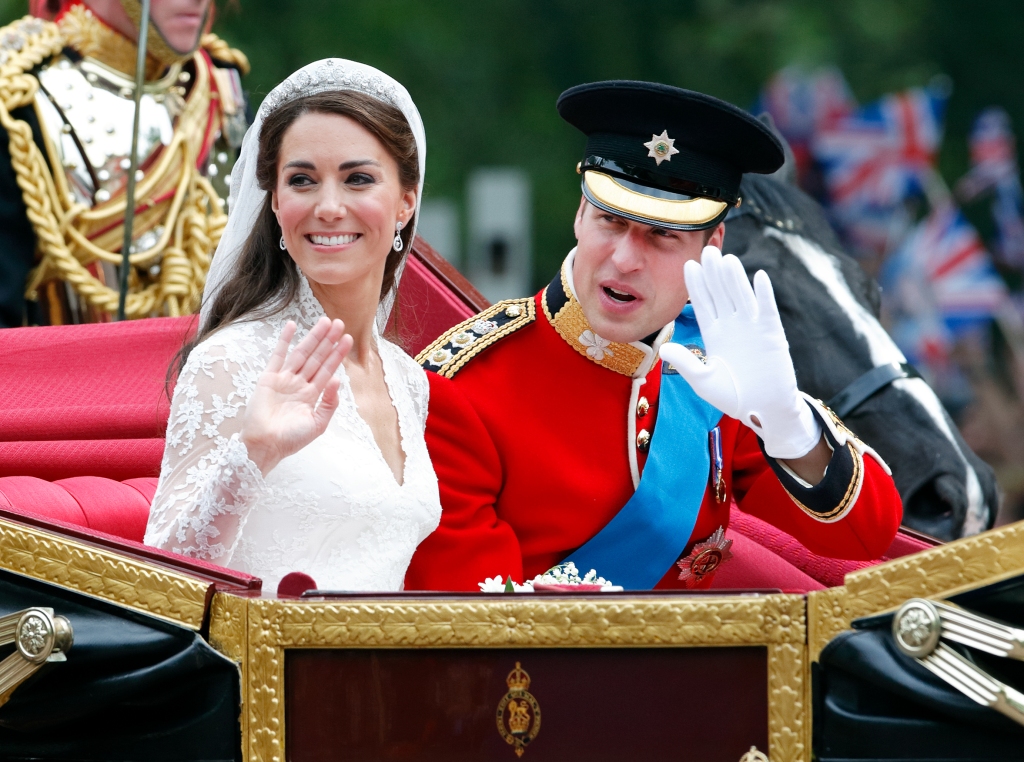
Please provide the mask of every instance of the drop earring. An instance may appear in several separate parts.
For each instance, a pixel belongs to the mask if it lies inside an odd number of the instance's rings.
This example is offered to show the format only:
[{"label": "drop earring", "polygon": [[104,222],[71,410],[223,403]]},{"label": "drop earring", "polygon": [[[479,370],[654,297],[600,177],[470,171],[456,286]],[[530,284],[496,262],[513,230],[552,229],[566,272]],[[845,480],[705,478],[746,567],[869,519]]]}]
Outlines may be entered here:
[{"label": "drop earring", "polygon": [[396,224],[396,235],[393,244],[393,248],[396,252],[400,252],[404,249],[404,244],[401,238],[400,233],[403,227],[403,223],[399,220]]},{"label": "drop earring", "polygon": [[283,234],[282,235],[280,239],[279,244],[281,250],[286,250],[286,245],[285,240]]}]

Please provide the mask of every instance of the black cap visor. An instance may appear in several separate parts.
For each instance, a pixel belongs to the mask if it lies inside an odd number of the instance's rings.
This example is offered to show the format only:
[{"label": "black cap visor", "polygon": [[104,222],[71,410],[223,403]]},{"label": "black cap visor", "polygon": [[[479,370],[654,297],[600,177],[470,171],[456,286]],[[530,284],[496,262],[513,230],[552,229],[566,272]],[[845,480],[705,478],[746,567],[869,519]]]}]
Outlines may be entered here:
[{"label": "black cap visor", "polygon": [[593,205],[603,210],[636,222],[674,230],[702,230],[714,227],[724,219],[731,207],[728,203],[713,199],[670,192],[663,189],[646,186],[591,169],[584,172],[582,186],[584,196]]}]

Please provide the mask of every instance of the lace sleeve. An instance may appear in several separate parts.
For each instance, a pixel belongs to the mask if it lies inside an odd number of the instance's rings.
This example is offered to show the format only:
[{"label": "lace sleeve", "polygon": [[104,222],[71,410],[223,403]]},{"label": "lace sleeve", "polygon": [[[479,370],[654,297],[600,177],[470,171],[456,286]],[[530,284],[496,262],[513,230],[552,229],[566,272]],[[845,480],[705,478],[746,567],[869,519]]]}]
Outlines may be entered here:
[{"label": "lace sleeve", "polygon": [[224,563],[230,559],[249,510],[266,489],[262,474],[252,461],[239,437],[242,413],[253,390],[261,368],[255,341],[231,342],[220,339],[217,344],[203,343],[191,353],[181,373],[173,396],[159,483],[154,499],[145,537],[146,544],[201,559]]}]

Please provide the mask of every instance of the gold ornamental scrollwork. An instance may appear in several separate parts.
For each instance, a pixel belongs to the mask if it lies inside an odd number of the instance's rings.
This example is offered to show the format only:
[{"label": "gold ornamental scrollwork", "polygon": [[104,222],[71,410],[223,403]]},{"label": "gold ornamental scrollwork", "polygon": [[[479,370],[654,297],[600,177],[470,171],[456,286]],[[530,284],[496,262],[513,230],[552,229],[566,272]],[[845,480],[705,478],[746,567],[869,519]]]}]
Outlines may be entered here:
[{"label": "gold ornamental scrollwork", "polygon": [[517,757],[522,757],[526,747],[538,736],[541,726],[541,710],[535,697],[529,692],[530,677],[517,660],[514,668],[509,674],[506,680],[508,691],[497,705],[496,720],[498,731],[504,741],[513,747]]},{"label": "gold ornamental scrollwork", "polygon": [[434,599],[318,601],[250,600],[248,612],[247,674],[245,754],[249,762],[282,762],[286,758],[285,741],[284,673],[285,651],[291,648],[535,648],[764,646],[768,647],[769,753],[773,762],[804,762],[809,759],[809,720],[806,716],[807,668],[805,603],[802,595],[666,597],[637,595],[628,597],[595,597],[486,596],[440,600]]},{"label": "gold ornamental scrollwork", "polygon": [[0,518],[0,568],[110,602],[196,630],[200,629],[204,616],[209,583],[158,566],[132,560],[122,555]]},{"label": "gold ornamental scrollwork", "polygon": [[824,646],[855,619],[895,609],[911,598],[944,598],[980,584],[989,584],[1024,572],[1024,521],[1013,524],[848,574],[843,587],[811,592],[808,596],[809,646],[811,660],[816,660]]}]

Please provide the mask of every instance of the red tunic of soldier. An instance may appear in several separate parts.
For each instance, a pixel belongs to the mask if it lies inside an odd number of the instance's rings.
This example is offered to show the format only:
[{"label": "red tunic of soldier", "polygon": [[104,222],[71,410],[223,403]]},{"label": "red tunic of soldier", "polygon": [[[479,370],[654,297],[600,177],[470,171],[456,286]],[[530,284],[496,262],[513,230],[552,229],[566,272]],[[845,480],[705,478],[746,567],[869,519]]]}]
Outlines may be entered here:
[{"label": "red tunic of soldier", "polygon": [[[584,196],[575,224],[579,244],[550,285],[534,297],[502,302],[448,331],[417,357],[432,374],[426,439],[439,481],[443,512],[440,527],[419,546],[406,577],[406,589],[474,590],[487,577],[527,580],[572,557],[602,559],[626,576],[646,562],[645,587],[708,587],[713,577],[696,557],[728,525],[731,502],[794,536],[812,551],[826,556],[870,560],[884,554],[901,523],[901,501],[885,465],[820,403],[800,394],[769,281],[759,272],[752,287],[736,257],[721,257],[725,214],[737,203],[742,171],[773,172],[782,162],[782,148],[766,127],[735,107],[699,94],[647,83],[611,82],[572,88],[558,101],[561,114],[590,137],[581,170]],[[596,573],[622,583],[601,567]]]},{"label": "red tunic of soldier", "polygon": [[[481,320],[501,323],[490,335],[511,330],[492,347],[483,348],[450,379],[432,372],[427,442],[438,477],[444,511],[440,527],[419,546],[407,576],[406,589],[477,589],[478,582],[499,575],[521,582],[547,571],[606,525],[635,491],[630,465],[643,469],[648,438],[656,423],[661,364],[652,348],[644,358],[638,394],[632,399],[634,380],[615,359],[633,346],[610,344],[599,361],[565,340],[544,313],[544,291],[532,298],[501,303],[441,337],[449,342]],[[899,498],[891,479],[871,455],[850,455],[863,469],[839,485],[824,481],[817,487],[831,507],[850,510],[840,521],[826,523],[799,506],[770,467],[752,430],[727,416],[721,420],[724,489],[719,501],[710,478],[694,531],[683,555],[688,555],[693,544],[728,526],[730,502],[789,533],[813,551],[826,556],[867,560],[880,557],[888,547],[900,523]],[[659,586],[684,586],[674,566]],[[855,507],[840,503],[856,495]],[[547,291],[562,287],[559,278]]]}]

